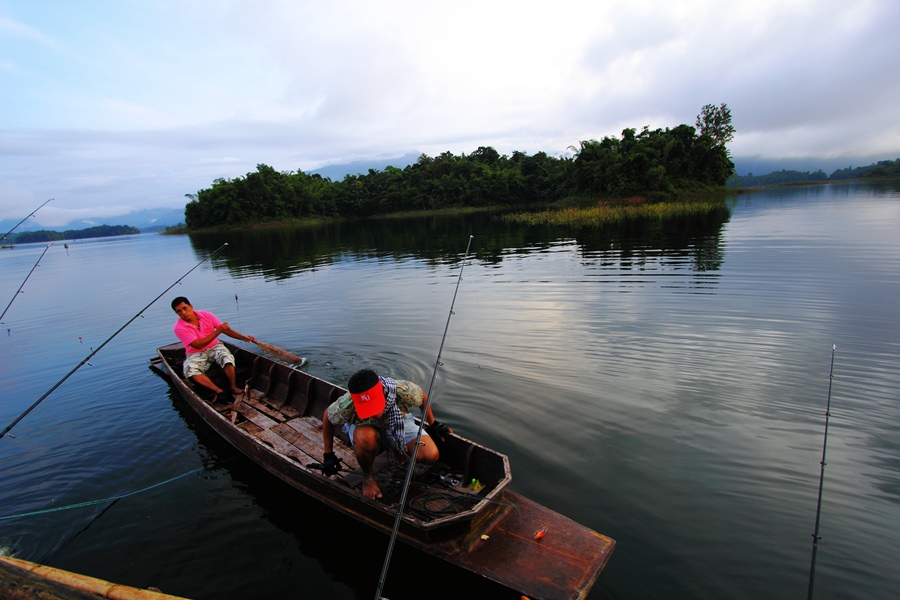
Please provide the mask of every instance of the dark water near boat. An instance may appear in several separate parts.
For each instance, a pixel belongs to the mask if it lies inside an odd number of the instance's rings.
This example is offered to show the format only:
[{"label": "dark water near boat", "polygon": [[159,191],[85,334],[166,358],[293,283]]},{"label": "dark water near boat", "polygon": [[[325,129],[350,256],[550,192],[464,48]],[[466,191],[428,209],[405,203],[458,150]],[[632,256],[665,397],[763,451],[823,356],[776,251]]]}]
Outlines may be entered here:
[{"label": "dark water near boat", "polygon": [[[188,238],[151,235],[53,245],[6,315],[0,337],[0,425],[4,427],[162,291],[224,242],[230,243],[118,335],[0,442],[0,552],[103,578],[195,598],[372,598],[387,539],[341,518],[262,472],[210,435],[146,364],[156,347],[173,341],[170,298],[183,294],[242,331],[310,358],[309,372],[341,383],[363,364],[428,386],[469,234],[474,235],[473,255],[466,264],[434,390],[435,412],[464,435],[510,455],[514,489],[618,541],[618,547],[589,598],[804,598],[808,584],[832,346],[837,345],[815,591],[816,598],[890,598],[900,589],[900,314],[900,189],[844,184],[772,191],[740,197],[726,214],[698,222],[647,224],[582,232],[504,225],[486,215],[399,220]],[[493,596],[495,589],[398,547],[384,591],[389,598]],[[5,306],[46,246],[30,245],[0,252],[0,300]],[[82,507],[13,518],[8,516],[83,503]]]}]

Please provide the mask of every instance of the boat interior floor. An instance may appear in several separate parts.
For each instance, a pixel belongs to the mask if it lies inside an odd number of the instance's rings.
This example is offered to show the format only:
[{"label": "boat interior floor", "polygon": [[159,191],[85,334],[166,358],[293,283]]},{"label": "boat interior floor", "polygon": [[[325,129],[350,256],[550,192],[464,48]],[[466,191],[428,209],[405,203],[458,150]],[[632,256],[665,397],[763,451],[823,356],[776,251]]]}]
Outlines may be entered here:
[{"label": "boat interior floor", "polygon": [[[213,395],[205,399],[214,409],[240,428],[275,450],[306,467],[322,462],[322,421],[313,415],[303,416],[290,406],[278,406],[259,391],[250,389],[248,393],[230,396]],[[465,474],[453,472],[447,464],[439,461],[433,464],[416,464],[407,497],[406,512],[424,522],[454,515],[470,509],[482,499],[478,482],[465,481]],[[374,473],[383,497],[372,501],[392,505],[399,503],[407,473],[407,465],[397,465],[385,450],[375,460]],[[335,437],[334,451],[341,461],[344,470],[336,476],[341,483],[361,493],[364,476],[352,448],[342,437]]]}]

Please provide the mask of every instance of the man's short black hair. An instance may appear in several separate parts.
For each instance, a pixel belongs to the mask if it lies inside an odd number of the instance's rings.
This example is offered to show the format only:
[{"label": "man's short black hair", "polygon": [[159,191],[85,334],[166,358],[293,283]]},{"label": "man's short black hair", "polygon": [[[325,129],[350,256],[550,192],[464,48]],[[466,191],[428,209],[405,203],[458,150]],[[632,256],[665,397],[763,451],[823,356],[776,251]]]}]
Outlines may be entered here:
[{"label": "man's short black hair", "polygon": [[361,393],[375,386],[379,381],[379,377],[375,371],[371,369],[362,369],[352,375],[348,382],[348,388],[351,393]]},{"label": "man's short black hair", "polygon": [[174,299],[171,304],[171,308],[174,310],[176,307],[182,303],[184,303],[190,306],[191,304],[189,300],[186,297],[180,296]]}]

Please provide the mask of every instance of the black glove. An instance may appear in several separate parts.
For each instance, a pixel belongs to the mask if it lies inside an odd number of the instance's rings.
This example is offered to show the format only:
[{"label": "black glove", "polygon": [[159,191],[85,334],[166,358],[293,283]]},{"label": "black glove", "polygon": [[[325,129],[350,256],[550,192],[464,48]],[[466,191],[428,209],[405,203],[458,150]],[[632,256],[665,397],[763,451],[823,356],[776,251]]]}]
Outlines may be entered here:
[{"label": "black glove", "polygon": [[443,441],[444,435],[450,433],[451,431],[450,427],[436,420],[431,423],[432,424],[426,426],[426,432],[433,438]]},{"label": "black glove", "polygon": [[324,475],[329,476],[337,474],[341,469],[340,459],[332,452],[324,453],[323,470]]}]

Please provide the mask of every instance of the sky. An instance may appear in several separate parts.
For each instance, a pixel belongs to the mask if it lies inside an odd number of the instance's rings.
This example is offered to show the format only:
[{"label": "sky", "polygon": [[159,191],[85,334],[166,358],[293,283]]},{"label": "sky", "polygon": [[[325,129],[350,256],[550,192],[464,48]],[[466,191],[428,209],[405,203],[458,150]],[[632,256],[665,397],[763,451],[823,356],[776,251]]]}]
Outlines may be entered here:
[{"label": "sky", "polygon": [[729,148],[733,158],[838,160],[852,167],[900,157],[900,8],[898,0],[697,0],[481,1],[130,0],[0,0],[0,219],[20,219],[49,198],[55,199],[32,217],[47,228],[84,216],[120,216],[137,209],[184,206],[188,195],[211,186],[214,179],[243,177],[261,162],[281,171],[306,171],[358,161],[383,162],[411,154],[470,153],[480,146],[492,146],[502,154],[545,152],[554,156],[570,155],[580,141],[620,135],[624,128],[692,126],[703,105],[727,103],[737,132]]}]

